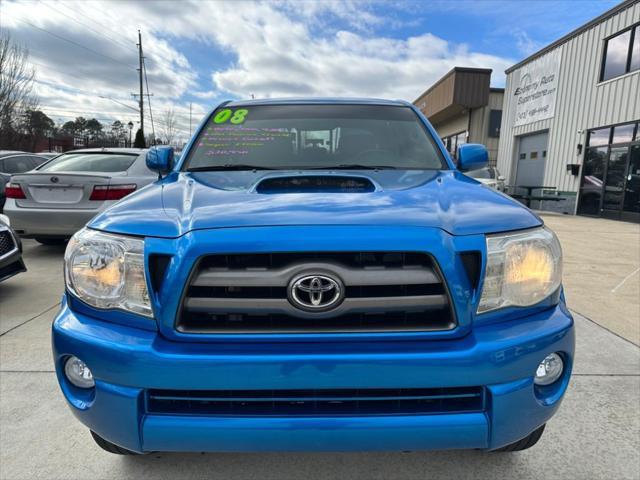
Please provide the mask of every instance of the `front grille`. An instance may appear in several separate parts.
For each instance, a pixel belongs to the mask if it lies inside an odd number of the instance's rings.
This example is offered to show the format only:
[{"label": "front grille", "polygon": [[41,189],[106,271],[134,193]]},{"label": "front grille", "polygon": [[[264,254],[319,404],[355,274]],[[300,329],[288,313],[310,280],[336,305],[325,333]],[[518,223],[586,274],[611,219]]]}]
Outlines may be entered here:
[{"label": "front grille", "polygon": [[[202,258],[194,268],[184,295],[176,326],[178,331],[190,333],[293,333],[439,331],[452,329],[457,325],[445,283],[432,257],[424,253],[402,252],[305,252],[296,253],[212,255]],[[319,272],[340,280],[345,295],[341,302],[323,311],[311,311],[295,306],[291,298],[290,284],[296,279],[309,273],[313,276]]]},{"label": "front grille", "polygon": [[10,252],[16,248],[15,242],[12,236],[9,231],[5,230],[6,231],[0,231],[0,257]]},{"label": "front grille", "polygon": [[485,410],[485,393],[483,387],[461,387],[457,388],[403,389],[342,389],[320,390],[203,391],[195,390],[148,390],[147,395],[147,409],[149,413],[158,414],[206,415],[227,416],[298,416],[321,415],[333,416],[342,415],[395,415],[481,412]]}]

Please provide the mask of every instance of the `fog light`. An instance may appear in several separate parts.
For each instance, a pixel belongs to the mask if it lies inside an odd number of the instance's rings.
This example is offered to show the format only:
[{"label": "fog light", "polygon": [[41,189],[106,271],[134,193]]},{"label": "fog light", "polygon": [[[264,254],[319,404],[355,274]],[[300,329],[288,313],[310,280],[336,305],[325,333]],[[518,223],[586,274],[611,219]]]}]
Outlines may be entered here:
[{"label": "fog light", "polygon": [[66,376],[73,385],[77,387],[86,389],[94,387],[95,383],[93,377],[92,372],[84,362],[75,356],[70,356],[66,361],[64,369]]},{"label": "fog light", "polygon": [[537,385],[546,386],[551,384],[558,380],[562,374],[564,366],[563,361],[560,355],[556,353],[552,353],[547,355],[537,368],[535,375],[534,382]]}]

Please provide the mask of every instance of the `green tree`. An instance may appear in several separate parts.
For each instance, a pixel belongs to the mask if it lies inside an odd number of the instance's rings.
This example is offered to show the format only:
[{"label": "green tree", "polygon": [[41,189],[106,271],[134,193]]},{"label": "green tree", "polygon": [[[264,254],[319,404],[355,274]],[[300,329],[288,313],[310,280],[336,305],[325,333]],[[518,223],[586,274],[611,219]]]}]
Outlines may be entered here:
[{"label": "green tree", "polygon": [[144,135],[141,129],[138,129],[135,136],[135,139],[133,147],[136,148],[146,148],[146,145]]},{"label": "green tree", "polygon": [[122,122],[118,120],[116,120],[111,124],[110,128],[112,137],[117,140],[125,137],[125,128]]},{"label": "green tree", "polygon": [[52,135],[55,127],[55,122],[43,112],[39,110],[26,110],[24,117],[24,121],[23,128],[28,135],[35,138],[46,137]]},{"label": "green tree", "polygon": [[76,123],[73,121],[68,121],[64,123],[60,129],[61,133],[65,134],[66,135],[75,135],[76,133]]},{"label": "green tree", "polygon": [[76,135],[84,136],[86,134],[87,126],[87,120],[83,117],[77,117],[74,121],[75,126],[75,130],[74,131]]},{"label": "green tree", "polygon": [[86,133],[92,138],[99,138],[103,131],[103,127],[101,123],[97,119],[93,118],[86,121],[85,128]]}]

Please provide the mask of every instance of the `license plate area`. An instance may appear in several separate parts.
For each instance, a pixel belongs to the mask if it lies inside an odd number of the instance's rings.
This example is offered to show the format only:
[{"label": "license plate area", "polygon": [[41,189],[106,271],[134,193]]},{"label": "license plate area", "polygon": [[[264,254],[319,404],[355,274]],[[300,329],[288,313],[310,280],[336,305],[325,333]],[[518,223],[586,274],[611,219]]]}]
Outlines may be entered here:
[{"label": "license plate area", "polygon": [[41,203],[60,203],[71,204],[80,202],[83,196],[84,190],[82,187],[74,186],[34,186],[29,188],[30,193],[34,201]]}]

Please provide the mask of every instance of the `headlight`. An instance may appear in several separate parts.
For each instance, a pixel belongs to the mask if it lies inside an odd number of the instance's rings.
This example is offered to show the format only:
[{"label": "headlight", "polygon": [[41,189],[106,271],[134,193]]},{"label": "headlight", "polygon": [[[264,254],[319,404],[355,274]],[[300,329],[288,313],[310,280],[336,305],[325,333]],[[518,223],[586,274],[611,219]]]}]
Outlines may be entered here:
[{"label": "headlight", "polygon": [[483,290],[477,313],[481,313],[509,306],[529,306],[540,302],[560,287],[562,274],[562,256],[560,244],[552,231],[545,228],[536,229],[518,233],[494,235],[487,236],[487,262]]},{"label": "headlight", "polygon": [[68,244],[65,254],[65,277],[67,289],[81,300],[94,307],[105,309],[120,309],[151,317],[153,316],[146,284],[143,249],[145,244],[142,239],[102,233],[94,230],[82,229],[74,235]]}]

